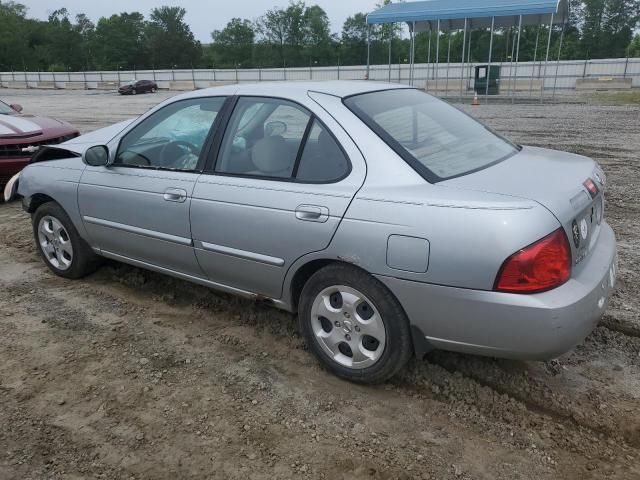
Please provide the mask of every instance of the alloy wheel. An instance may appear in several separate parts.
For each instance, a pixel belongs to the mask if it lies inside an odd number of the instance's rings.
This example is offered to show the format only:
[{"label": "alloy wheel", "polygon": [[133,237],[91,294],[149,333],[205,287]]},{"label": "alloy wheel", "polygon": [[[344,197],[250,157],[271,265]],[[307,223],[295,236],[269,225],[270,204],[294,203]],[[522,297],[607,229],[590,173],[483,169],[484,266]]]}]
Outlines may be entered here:
[{"label": "alloy wheel", "polygon": [[68,233],[60,221],[54,217],[46,215],[42,218],[38,225],[38,240],[42,251],[47,261],[54,267],[59,270],[66,270],[70,268],[73,260],[73,248],[70,237]]},{"label": "alloy wheel", "polygon": [[384,351],[386,342],[386,331],[383,319],[374,304],[363,294],[357,290],[346,286],[333,286],[323,290],[316,296],[311,309],[311,325],[315,336],[323,351],[336,362],[342,366],[356,370],[364,369],[373,365],[380,359]]}]

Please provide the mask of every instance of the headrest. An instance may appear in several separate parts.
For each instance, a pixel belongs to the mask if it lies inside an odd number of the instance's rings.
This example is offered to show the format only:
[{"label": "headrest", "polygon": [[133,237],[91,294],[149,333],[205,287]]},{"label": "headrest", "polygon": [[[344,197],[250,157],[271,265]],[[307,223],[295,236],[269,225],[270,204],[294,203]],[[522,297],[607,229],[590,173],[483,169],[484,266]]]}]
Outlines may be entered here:
[{"label": "headrest", "polygon": [[258,170],[266,174],[280,172],[284,171],[291,168],[293,164],[286,142],[282,136],[273,136],[259,140],[254,146],[252,150],[252,159],[253,163]]}]

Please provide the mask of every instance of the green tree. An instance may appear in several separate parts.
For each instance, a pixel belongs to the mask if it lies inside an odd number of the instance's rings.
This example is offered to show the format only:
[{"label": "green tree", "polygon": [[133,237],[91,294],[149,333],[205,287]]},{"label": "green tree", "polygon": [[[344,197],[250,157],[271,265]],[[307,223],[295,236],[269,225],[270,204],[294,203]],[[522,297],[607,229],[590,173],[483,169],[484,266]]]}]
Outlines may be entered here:
[{"label": "green tree", "polygon": [[[356,13],[346,19],[342,27],[341,40],[341,55],[343,63],[348,65],[361,64],[366,62],[367,52],[367,47],[368,27],[365,13]],[[377,26],[372,28],[372,39],[375,39],[378,30]]]},{"label": "green tree", "polygon": [[246,19],[233,18],[226,26],[223,30],[216,30],[212,32],[213,44],[210,46],[213,54],[213,60],[216,66],[226,68],[232,68],[238,65],[245,67],[249,67],[253,66],[253,50],[256,34],[252,22]]},{"label": "green tree", "polygon": [[617,58],[626,56],[628,47],[633,37],[633,34],[638,22],[640,10],[640,6],[638,0],[608,0],[604,14],[602,27],[606,41],[604,48],[606,51],[606,56]]},{"label": "green tree", "polygon": [[115,70],[119,68],[130,69],[151,66],[147,60],[147,50],[144,39],[145,20],[142,14],[137,12],[115,14],[108,18],[103,17],[99,19],[91,43],[91,49],[97,68]]},{"label": "green tree", "polygon": [[591,58],[621,57],[626,55],[626,51],[638,23],[640,11],[640,6],[638,0],[584,0],[584,13],[582,31],[581,46]]},{"label": "green tree", "polygon": [[303,17],[305,43],[307,47],[307,53],[312,64],[327,65],[335,64],[335,40],[331,34],[329,18],[325,11],[317,5],[314,5],[305,9]]},{"label": "green tree", "polygon": [[629,51],[629,56],[634,57],[640,57],[640,34],[636,35],[632,41],[629,46],[628,53]]},{"label": "green tree", "polygon": [[28,38],[29,31],[26,18],[26,6],[13,2],[0,2],[0,43],[0,70],[4,70],[21,69],[27,62],[30,57],[30,50]]},{"label": "green tree", "polygon": [[188,67],[198,64],[202,56],[202,47],[200,42],[196,41],[190,28],[186,23],[184,19],[186,12],[185,8],[164,6],[151,10],[150,19],[146,24],[144,36],[152,65],[158,68]]},{"label": "green tree", "polygon": [[282,66],[293,66],[300,65],[303,57],[301,50],[304,44],[305,36],[305,23],[304,14],[306,8],[304,2],[291,2],[286,9],[280,8],[274,8],[266,12],[263,16],[258,19],[257,24],[258,30],[261,36],[261,44],[269,44],[276,48]]}]

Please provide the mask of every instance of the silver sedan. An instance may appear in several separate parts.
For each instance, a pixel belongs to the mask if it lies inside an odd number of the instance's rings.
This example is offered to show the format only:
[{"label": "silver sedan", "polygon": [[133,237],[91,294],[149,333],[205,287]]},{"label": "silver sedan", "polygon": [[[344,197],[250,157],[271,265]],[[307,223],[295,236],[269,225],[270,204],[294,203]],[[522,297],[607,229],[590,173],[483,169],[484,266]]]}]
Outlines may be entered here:
[{"label": "silver sedan", "polygon": [[227,86],[188,93],[166,101],[142,116],[38,152],[19,178],[18,192],[32,217],[36,245],[47,266],[59,276],[76,279],[88,274],[106,257],[225,291],[266,301],[299,315],[301,332],[318,360],[335,374],[356,382],[383,382],[399,371],[413,355],[420,357],[434,348],[507,358],[548,359],[567,351],[589,334],[604,311],[616,278],[616,240],[604,217],[605,175],[593,160],[577,155],[516,145],[446,103],[414,88],[369,82],[328,82]]}]

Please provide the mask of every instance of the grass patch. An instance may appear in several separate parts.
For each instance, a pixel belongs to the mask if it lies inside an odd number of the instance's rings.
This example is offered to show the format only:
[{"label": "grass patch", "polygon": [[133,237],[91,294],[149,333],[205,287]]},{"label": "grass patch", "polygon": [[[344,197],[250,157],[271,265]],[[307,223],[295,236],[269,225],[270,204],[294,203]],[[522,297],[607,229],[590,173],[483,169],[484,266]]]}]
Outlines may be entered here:
[{"label": "grass patch", "polygon": [[608,105],[625,105],[629,104],[634,105],[640,104],[640,89],[633,89],[633,90],[613,92],[595,92],[592,97],[593,103]]}]

